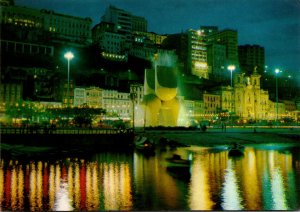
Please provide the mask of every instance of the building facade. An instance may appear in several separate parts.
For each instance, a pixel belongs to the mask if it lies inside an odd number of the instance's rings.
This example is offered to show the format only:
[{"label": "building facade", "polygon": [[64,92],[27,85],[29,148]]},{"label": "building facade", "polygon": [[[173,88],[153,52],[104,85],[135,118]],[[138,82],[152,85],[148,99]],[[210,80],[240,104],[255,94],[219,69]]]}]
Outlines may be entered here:
[{"label": "building facade", "polygon": [[[229,65],[234,65],[239,68],[238,49],[238,32],[235,30],[229,29],[221,30],[221,31],[216,28],[211,27],[210,32],[206,34],[206,40],[207,44],[215,43],[220,44],[225,46],[226,52],[226,61],[225,68]],[[208,31],[204,29],[204,32]]]},{"label": "building facade", "polygon": [[224,45],[215,43],[211,43],[213,44],[207,44],[207,61],[209,68],[210,66],[211,71],[210,75],[212,75],[208,78],[212,78],[219,81],[223,79],[226,74],[226,66],[225,68],[226,60],[226,48]]},{"label": "building facade", "polygon": [[69,42],[80,45],[81,44],[87,44],[91,42],[91,30],[92,20],[89,18],[84,18],[57,13],[51,10],[47,10],[43,9],[41,10],[30,8],[12,5],[8,5],[6,6],[2,6],[0,12],[1,12],[0,19],[1,24],[7,32],[2,39],[11,40],[25,40],[28,42]]},{"label": "building facade", "polygon": [[187,64],[191,74],[200,77],[198,78],[203,78],[208,79],[209,77],[209,70],[207,62],[207,48],[206,46],[204,34],[202,34],[200,30],[195,30],[191,29],[187,31],[188,35],[188,47]]}]

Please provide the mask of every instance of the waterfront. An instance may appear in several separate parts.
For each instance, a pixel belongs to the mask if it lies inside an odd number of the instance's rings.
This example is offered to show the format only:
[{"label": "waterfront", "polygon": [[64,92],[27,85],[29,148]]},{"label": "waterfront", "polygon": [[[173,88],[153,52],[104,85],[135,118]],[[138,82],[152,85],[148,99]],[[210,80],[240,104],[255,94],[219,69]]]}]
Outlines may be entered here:
[{"label": "waterfront", "polygon": [[[0,187],[1,210],[87,210],[295,210],[300,208],[300,144],[284,143],[247,144],[243,157],[236,158],[228,157],[228,151],[225,145],[215,145],[211,147],[197,146],[184,147],[175,149],[166,148],[157,148],[153,154],[145,154],[133,151],[126,152],[114,151],[104,151],[83,156],[58,155],[57,159],[39,159],[1,158]],[[190,173],[170,172],[166,166],[165,159],[176,153],[183,158],[191,160]]]}]

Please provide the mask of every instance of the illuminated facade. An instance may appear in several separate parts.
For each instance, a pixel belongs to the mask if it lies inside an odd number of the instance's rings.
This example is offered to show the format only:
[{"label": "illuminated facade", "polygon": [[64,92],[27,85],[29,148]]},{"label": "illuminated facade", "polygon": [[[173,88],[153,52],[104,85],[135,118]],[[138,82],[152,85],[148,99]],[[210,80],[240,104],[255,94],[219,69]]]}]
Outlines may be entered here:
[{"label": "illuminated facade", "polygon": [[93,27],[92,32],[93,43],[98,45],[100,48],[102,52],[102,57],[103,57],[110,60],[119,61],[127,61],[127,55],[124,50],[125,40],[125,36],[114,31],[114,23],[102,22]]},{"label": "illuminated facade", "polygon": [[220,111],[221,107],[221,99],[220,95],[207,93],[205,93],[203,94],[204,110],[204,115],[211,115],[216,114]]},{"label": "illuminated facade", "polygon": [[234,83],[235,113],[239,116],[244,119],[260,120],[264,120],[268,119],[268,113],[270,113],[269,108],[269,96],[268,92],[261,89],[260,86],[260,79],[261,75],[259,75],[255,69],[253,73],[250,77],[247,77],[242,73],[235,74]]},{"label": "illuminated facade", "polygon": [[22,100],[23,86],[22,84],[18,83],[1,83],[0,86],[1,95],[0,96],[0,103],[6,103],[4,104],[14,103],[19,101]]},{"label": "illuminated facade", "polygon": [[[11,5],[9,6],[2,6],[0,11],[1,11],[0,21],[2,25],[15,27],[15,31],[18,31],[15,36],[20,40],[25,39],[29,41],[33,42],[37,41],[41,39],[46,39],[47,41],[51,38],[51,42],[57,42],[66,41],[74,43],[83,44],[87,44],[91,42],[91,30],[92,20],[89,18],[84,18],[56,13],[54,11],[42,9],[42,10],[35,9],[18,6]],[[22,33],[27,32],[29,33]]]},{"label": "illuminated facade", "polygon": [[223,86],[220,90],[221,101],[221,105],[222,111],[234,112],[234,96],[232,95],[233,93],[233,88],[230,86],[226,86],[228,87]]},{"label": "illuminated facade", "polygon": [[209,70],[207,62],[207,49],[205,41],[205,35],[200,32],[202,31],[198,30],[194,30],[190,29],[187,33],[188,33],[188,49],[187,64],[191,74],[199,77],[202,78],[208,79],[209,77]]},{"label": "illuminated facade", "polygon": [[115,115],[120,118],[124,120],[129,120],[132,115],[132,102],[130,98],[130,94],[128,93],[123,92],[119,92],[115,90],[103,90],[102,95],[102,103],[103,107],[101,108],[105,109],[108,115]]},{"label": "illuminated facade", "polygon": [[[74,106],[79,106],[86,105],[95,108],[104,108],[109,116],[115,116],[120,118],[126,120],[130,119],[132,112],[132,102],[129,96],[131,94],[124,92],[119,92],[115,90],[107,90],[96,87],[80,88],[79,87],[74,89]],[[137,96],[141,99],[141,94]]]},{"label": "illuminated facade", "polygon": [[164,35],[157,34],[153,32],[146,32],[140,31],[137,31],[133,32],[134,37],[135,36],[139,36],[146,37],[150,40],[156,45],[161,45],[163,42],[167,37],[168,36]]}]

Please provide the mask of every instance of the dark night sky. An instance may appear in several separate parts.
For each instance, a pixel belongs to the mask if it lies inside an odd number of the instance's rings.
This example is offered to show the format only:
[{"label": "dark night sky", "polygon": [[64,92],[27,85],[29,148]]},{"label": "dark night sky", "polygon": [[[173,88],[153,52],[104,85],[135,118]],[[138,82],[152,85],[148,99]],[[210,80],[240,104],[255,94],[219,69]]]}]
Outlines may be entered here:
[{"label": "dark night sky", "polygon": [[51,9],[58,13],[65,13],[71,15],[83,17],[91,17],[93,21],[93,25],[100,22],[100,18],[104,13],[105,10],[110,4],[130,12],[134,15],[145,17],[148,22],[148,31],[156,32],[161,34],[185,31],[190,28],[197,29],[201,26],[210,25],[218,26],[221,30],[227,28],[238,30],[239,45],[248,44],[257,44],[265,47],[266,63],[270,68],[278,68],[300,74],[300,0],[15,0],[16,5],[24,6],[42,9]]}]

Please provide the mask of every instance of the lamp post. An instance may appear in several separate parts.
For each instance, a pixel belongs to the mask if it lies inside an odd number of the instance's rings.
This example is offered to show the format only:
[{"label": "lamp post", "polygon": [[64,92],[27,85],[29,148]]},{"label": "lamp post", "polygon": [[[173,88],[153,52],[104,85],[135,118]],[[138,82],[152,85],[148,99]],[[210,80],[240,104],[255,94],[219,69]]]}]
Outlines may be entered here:
[{"label": "lamp post", "polygon": [[232,86],[232,73],[235,69],[236,68],[235,65],[229,65],[227,69],[231,72],[231,88]]},{"label": "lamp post", "polygon": [[275,69],[276,84],[276,119],[275,123],[276,121],[276,125],[278,125],[278,73],[281,71],[279,69]]},{"label": "lamp post", "polygon": [[70,76],[69,78],[70,72],[70,60],[73,59],[74,56],[72,52],[68,52],[66,53],[65,53],[64,57],[67,59],[68,63],[68,80],[67,95],[67,105],[69,108],[70,104],[70,78],[69,80]]}]

